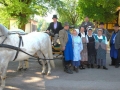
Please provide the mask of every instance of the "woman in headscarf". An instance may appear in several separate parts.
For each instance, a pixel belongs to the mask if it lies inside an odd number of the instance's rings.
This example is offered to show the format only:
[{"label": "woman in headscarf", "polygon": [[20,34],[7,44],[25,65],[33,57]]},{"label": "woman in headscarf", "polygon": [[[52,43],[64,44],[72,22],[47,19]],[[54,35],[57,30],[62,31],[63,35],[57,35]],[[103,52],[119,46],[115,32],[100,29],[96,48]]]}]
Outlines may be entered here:
[{"label": "woman in headscarf", "polygon": [[78,36],[79,32],[79,29],[74,29],[73,32],[73,39],[72,37],[73,41],[73,62],[72,63],[75,71],[78,72],[78,68],[80,65],[81,55],[80,54],[83,49],[83,46],[81,38]]},{"label": "woman in headscarf", "polygon": [[88,27],[87,29],[88,35],[87,33],[88,39],[89,42],[87,43],[88,55],[88,68],[91,68],[89,67],[94,68],[95,61],[96,55],[95,44],[95,40],[93,34],[92,35],[93,32],[91,27]]},{"label": "woman in headscarf", "polygon": [[103,31],[102,29],[98,29],[98,33],[95,37],[95,46],[97,54],[96,57],[97,55],[97,60],[98,70],[102,65],[103,67],[103,69],[108,70],[108,68],[106,68],[106,59],[107,45],[107,39],[105,35],[104,37],[103,33],[102,35]]},{"label": "woman in headscarf", "polygon": [[79,36],[81,37],[83,45],[83,49],[81,53],[81,62],[80,69],[85,69],[84,65],[87,64],[88,58],[88,53],[87,48],[88,38],[84,31],[86,29],[84,27],[80,27],[80,31]]}]

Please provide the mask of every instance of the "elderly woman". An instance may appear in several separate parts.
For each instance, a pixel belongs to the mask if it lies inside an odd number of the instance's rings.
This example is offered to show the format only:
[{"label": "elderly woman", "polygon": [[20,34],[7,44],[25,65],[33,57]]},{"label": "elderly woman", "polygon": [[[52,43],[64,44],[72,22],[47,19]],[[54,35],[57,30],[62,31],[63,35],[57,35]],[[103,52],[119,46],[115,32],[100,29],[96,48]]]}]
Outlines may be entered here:
[{"label": "elderly woman", "polygon": [[103,31],[102,29],[98,29],[97,33],[98,31],[98,33],[95,37],[95,46],[97,54],[97,60],[98,70],[102,65],[103,67],[103,69],[108,70],[108,68],[106,68],[106,59],[107,45],[107,40],[106,36],[102,35]]},{"label": "elderly woman", "polygon": [[84,31],[86,29],[84,27],[80,27],[80,31],[79,36],[81,37],[83,45],[83,49],[81,53],[81,62],[80,69],[85,69],[84,65],[88,63],[86,63],[88,60],[88,53],[87,48],[88,38]]},{"label": "elderly woman", "polygon": [[74,31],[73,29],[73,39],[72,37],[73,41],[73,62],[72,63],[75,71],[78,72],[78,68],[80,65],[81,56],[80,53],[83,49],[82,41],[80,37],[78,36],[79,32],[79,29],[75,29]]},{"label": "elderly woman", "polygon": [[69,30],[69,24],[66,22],[65,21],[64,28],[65,29],[60,30],[59,35],[60,42],[61,46],[62,51],[63,49],[64,55],[64,65],[65,63],[64,70],[65,72],[71,74],[73,73],[70,67],[73,60],[73,49],[72,40],[72,36]]}]

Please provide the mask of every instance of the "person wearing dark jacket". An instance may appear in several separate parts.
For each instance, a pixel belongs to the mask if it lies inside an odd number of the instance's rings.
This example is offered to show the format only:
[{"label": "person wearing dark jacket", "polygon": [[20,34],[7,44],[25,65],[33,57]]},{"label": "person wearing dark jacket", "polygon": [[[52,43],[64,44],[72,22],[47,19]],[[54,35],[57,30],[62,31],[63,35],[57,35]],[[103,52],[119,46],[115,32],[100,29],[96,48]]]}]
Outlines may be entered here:
[{"label": "person wearing dark jacket", "polygon": [[102,22],[99,23],[99,28],[95,29],[96,30],[92,33],[97,34],[98,30],[98,29],[102,29],[103,31],[103,35],[107,37],[107,41],[109,41],[111,36],[107,29],[104,28],[104,23]]},{"label": "person wearing dark jacket", "polygon": [[117,60],[116,58],[116,63],[115,67],[118,68],[120,65],[119,66],[120,62],[120,35],[119,26],[120,25],[116,24],[114,26],[114,30],[115,28],[119,30],[118,31],[115,37],[115,49],[117,49],[118,53]]},{"label": "person wearing dark jacket", "polygon": [[87,31],[88,29],[88,36],[87,34],[88,38],[88,42],[89,41],[87,44],[88,54],[88,68],[91,68],[89,67],[93,68],[94,68],[94,67],[96,56],[95,43],[95,39],[92,33],[93,33],[92,28],[88,28]]},{"label": "person wearing dark jacket", "polygon": [[86,28],[85,29],[85,32],[84,30],[85,34],[87,34],[87,30],[88,26],[92,26],[90,27],[93,28],[95,27],[93,23],[89,21],[89,18],[87,17],[85,17],[84,21],[82,23],[79,28],[82,27]]},{"label": "person wearing dark jacket", "polygon": [[[57,18],[58,20],[57,15],[53,15],[52,20],[53,18],[53,22],[50,23],[47,29],[48,33],[49,31],[51,35],[54,36],[54,41],[53,42],[55,46],[57,43],[58,42],[56,42],[58,38],[59,31],[63,29],[61,22],[59,22],[58,23]],[[51,30],[51,31],[50,32],[50,30]]]},{"label": "person wearing dark jacket", "polygon": [[115,49],[115,38],[119,30],[118,25],[119,24],[115,24],[114,27],[114,32],[113,30],[112,35],[110,41],[110,52],[111,62],[110,66],[115,66],[116,64],[116,63],[118,56],[118,51],[119,50]]}]

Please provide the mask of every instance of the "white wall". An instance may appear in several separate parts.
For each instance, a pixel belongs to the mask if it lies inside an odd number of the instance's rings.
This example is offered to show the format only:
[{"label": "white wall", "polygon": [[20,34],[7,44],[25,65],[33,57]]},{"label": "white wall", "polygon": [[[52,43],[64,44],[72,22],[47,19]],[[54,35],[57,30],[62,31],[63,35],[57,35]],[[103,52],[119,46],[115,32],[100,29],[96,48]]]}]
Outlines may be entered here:
[{"label": "white wall", "polygon": [[13,19],[11,19],[10,22],[10,29],[14,29],[18,28],[17,24],[17,20]]},{"label": "white wall", "polygon": [[[25,27],[25,32],[27,33],[31,33],[29,32],[36,31],[31,29],[37,29],[37,22],[33,20],[30,20],[29,23],[27,23]],[[11,19],[10,22],[10,29],[18,29],[17,22],[17,20],[13,19]]]}]

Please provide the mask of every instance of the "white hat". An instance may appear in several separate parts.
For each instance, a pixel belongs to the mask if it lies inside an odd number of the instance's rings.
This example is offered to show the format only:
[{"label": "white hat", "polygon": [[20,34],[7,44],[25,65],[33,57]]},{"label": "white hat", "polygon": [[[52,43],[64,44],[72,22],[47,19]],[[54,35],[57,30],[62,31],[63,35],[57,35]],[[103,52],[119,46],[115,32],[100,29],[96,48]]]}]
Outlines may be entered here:
[{"label": "white hat", "polygon": [[79,29],[73,29],[76,30],[77,34],[79,34]]},{"label": "white hat", "polygon": [[92,30],[93,29],[90,25],[89,27],[88,25],[87,30]]}]

